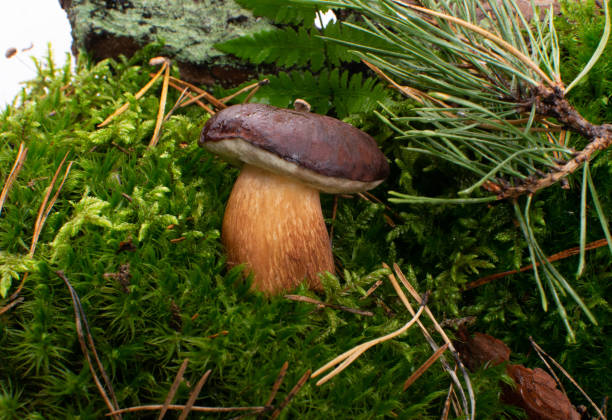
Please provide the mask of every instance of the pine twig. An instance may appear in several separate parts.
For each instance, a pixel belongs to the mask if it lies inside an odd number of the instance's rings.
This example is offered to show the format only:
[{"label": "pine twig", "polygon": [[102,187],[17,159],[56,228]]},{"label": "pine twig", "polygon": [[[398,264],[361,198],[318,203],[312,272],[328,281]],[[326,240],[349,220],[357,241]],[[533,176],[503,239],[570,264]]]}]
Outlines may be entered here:
[{"label": "pine twig", "polygon": [[284,296],[285,299],[296,301],[313,304],[320,306],[328,307],[360,315],[367,316],[375,316],[372,312],[348,307],[324,302],[304,296],[300,295],[295,295],[289,294]]}]

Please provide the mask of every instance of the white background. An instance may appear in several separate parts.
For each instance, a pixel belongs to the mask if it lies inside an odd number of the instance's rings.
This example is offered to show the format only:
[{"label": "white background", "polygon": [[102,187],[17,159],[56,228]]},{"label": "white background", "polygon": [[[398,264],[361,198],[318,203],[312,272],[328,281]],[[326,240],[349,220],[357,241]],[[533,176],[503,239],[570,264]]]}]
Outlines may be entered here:
[{"label": "white background", "polygon": [[[54,61],[57,66],[63,66],[66,60],[66,53],[70,51],[72,41],[70,33],[70,27],[66,14],[59,4],[59,0],[0,0],[0,110],[4,109],[22,89],[20,82],[32,79],[36,74],[34,65],[31,60],[32,56],[42,60],[47,56],[48,45],[50,42]],[[9,60],[5,56],[5,52],[10,48],[16,48],[19,52]],[[20,51],[32,47],[29,51]]]}]

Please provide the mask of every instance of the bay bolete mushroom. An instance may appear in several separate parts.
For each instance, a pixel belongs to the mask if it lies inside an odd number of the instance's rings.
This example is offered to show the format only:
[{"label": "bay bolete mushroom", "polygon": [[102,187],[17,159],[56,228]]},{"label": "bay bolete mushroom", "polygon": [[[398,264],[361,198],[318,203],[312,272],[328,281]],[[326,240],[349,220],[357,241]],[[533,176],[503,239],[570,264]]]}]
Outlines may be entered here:
[{"label": "bay bolete mushroom", "polygon": [[374,188],[386,178],[389,172],[389,165],[373,138],[349,124],[330,117],[260,104],[243,104],[229,107],[217,113],[207,121],[201,133],[199,145],[234,163],[243,164],[241,172],[233,187],[225,212],[222,229],[222,239],[230,266],[245,263],[246,270],[254,273],[253,287],[269,295],[292,289],[306,279],[309,287],[314,290],[321,290],[318,273],[335,271],[329,236],[324,221],[320,204],[319,191],[330,193],[357,193]]}]

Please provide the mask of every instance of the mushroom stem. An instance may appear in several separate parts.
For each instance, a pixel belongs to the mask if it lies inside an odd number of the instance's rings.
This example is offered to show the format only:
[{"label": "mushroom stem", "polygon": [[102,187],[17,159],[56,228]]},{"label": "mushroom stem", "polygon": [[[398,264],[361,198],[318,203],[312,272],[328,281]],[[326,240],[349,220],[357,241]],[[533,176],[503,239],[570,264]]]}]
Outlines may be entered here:
[{"label": "mushroom stem", "polygon": [[294,288],[306,279],[309,289],[319,290],[323,289],[317,274],[327,271],[334,273],[334,265],[329,236],[323,219],[318,191],[295,180],[249,165],[244,165],[231,193],[225,212],[222,230],[222,240],[227,252],[229,266],[246,263],[245,273],[252,271],[254,275],[253,288],[261,291],[268,295],[274,295]]}]

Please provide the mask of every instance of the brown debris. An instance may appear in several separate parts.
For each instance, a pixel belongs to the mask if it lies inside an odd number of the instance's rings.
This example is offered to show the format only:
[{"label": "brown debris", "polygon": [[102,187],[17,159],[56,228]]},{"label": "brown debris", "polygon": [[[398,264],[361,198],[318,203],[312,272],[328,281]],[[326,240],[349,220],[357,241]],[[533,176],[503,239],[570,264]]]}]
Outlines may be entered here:
[{"label": "brown debris", "polygon": [[506,387],[502,394],[502,400],[507,403],[520,407],[524,409],[529,419],[534,420],[579,420],[581,417],[576,408],[572,405],[567,396],[558,389],[555,380],[546,372],[540,368],[530,369],[523,366],[511,364],[507,366],[507,372],[512,378],[517,385],[514,389]]},{"label": "brown debris", "polygon": [[130,284],[130,280],[131,276],[130,271],[130,263],[120,265],[118,273],[104,273],[104,278],[110,278],[114,279],[119,282],[120,286],[121,286],[124,293],[131,293],[128,287]]},{"label": "brown debris", "polygon": [[[515,388],[504,384],[501,398],[505,403],[523,408],[530,420],[578,420],[582,417],[565,394],[558,388],[555,379],[545,371],[539,368],[531,369],[521,365],[507,364],[506,371],[515,383]],[[463,361],[472,372],[489,363],[495,366],[509,361],[511,350],[500,340],[490,335],[477,332],[469,336],[464,328],[456,333],[459,340],[455,344]]]}]

